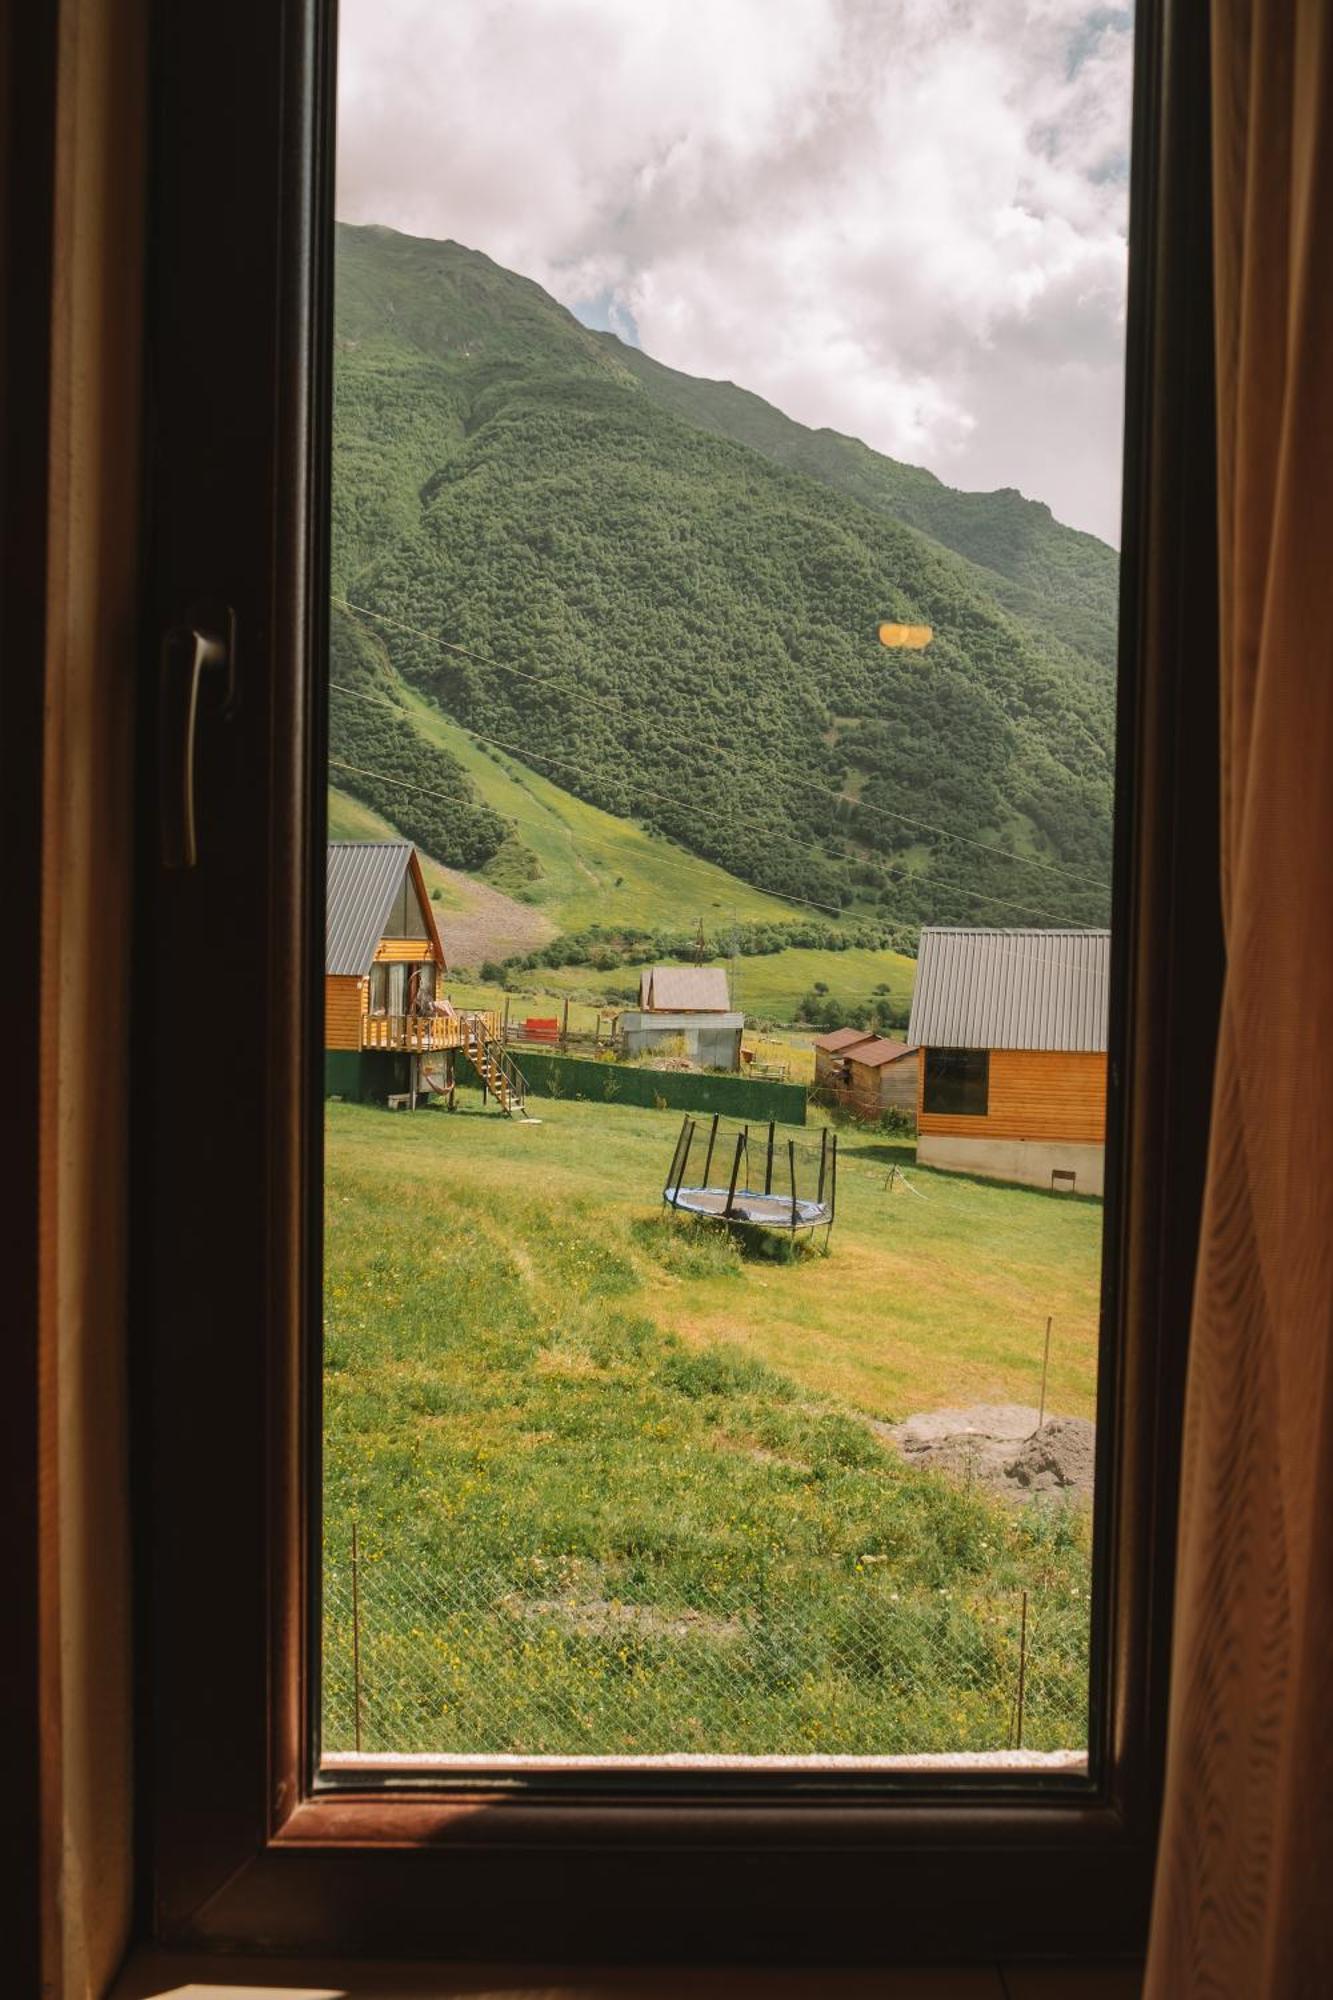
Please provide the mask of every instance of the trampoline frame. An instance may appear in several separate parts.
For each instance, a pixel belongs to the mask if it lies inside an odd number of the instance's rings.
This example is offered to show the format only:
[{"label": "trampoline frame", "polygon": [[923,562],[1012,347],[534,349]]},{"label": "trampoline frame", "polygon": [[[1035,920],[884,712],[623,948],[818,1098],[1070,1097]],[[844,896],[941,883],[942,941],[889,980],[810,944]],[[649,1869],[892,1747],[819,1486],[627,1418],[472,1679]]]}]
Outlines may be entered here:
[{"label": "trampoline frame", "polygon": [[[687,1184],[686,1175],[699,1123],[695,1115],[685,1114],[662,1195],[667,1207],[731,1227],[760,1228],[789,1236],[824,1228],[826,1250],[836,1213],[837,1134],[824,1126],[821,1133],[817,1190],[814,1200],[798,1195],[795,1140],[786,1140],[788,1190],[782,1193],[774,1189],[776,1121],[756,1129],[765,1134],[763,1188],[749,1186],[751,1126],[746,1122],[738,1132],[727,1184],[712,1183],[711,1176],[721,1114],[712,1114],[701,1181]],[[753,1204],[769,1204],[772,1214],[755,1213]],[[746,1183],[741,1182],[742,1159],[747,1167]]]}]

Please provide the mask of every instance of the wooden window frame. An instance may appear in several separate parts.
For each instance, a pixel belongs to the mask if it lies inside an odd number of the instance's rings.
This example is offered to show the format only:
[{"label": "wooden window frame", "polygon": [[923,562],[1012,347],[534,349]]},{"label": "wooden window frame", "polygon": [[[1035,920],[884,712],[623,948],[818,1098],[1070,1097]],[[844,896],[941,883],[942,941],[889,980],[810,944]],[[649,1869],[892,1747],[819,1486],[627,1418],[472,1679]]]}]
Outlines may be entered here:
[{"label": "wooden window frame", "polygon": [[[148,515],[150,637],[205,592],[235,612],[238,695],[230,716],[202,709],[199,759],[200,865],[188,874],[161,867],[151,778],[157,752],[145,700],[133,1186],[140,1933],[177,1946],[463,1958],[881,1960],[1134,1952],[1144,1943],[1161,1784],[1182,1383],[1221,977],[1216,818],[1216,669],[1206,11],[1159,0],[1139,8],[1113,966],[1099,1479],[1090,1778],[637,1776],[319,1786],[308,1660],[316,1585],[318,1316],[325,724],[301,663],[322,657],[330,330],[331,9],[320,0],[161,0],[156,17]],[[206,963],[215,1018],[229,1025],[208,1063],[211,1104],[180,1090],[163,970]]]}]

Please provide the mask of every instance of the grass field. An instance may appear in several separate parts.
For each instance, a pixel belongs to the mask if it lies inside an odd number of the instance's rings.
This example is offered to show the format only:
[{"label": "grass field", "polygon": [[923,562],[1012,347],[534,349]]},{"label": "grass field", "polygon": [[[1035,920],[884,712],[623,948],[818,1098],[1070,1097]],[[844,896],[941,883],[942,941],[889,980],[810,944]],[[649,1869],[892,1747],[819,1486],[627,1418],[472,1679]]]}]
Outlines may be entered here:
[{"label": "grass field", "polygon": [[1036,1399],[1045,1314],[1056,1316],[1048,1409],[1089,1414],[1094,1386],[1100,1206],[909,1170],[915,1194],[883,1183],[906,1150],[882,1139],[844,1134],[832,1255],[783,1264],[742,1257],[727,1238],[663,1217],[659,1191],[677,1127],[673,1113],[543,1101],[539,1125],[505,1122],[465,1092],[458,1116],[329,1106],[326,1277],[326,1734],[330,1748],[350,1743],[348,1546],[354,1520],[360,1545],[362,1699],[368,1748],[522,1752],[722,1750],[750,1753],[1004,1747],[1012,1700],[1019,1591],[1031,1592],[1028,1744],[1060,1748],[1084,1741],[1088,1532],[1081,1514],[1046,1508],[1011,1509],[904,1466],[873,1425],[951,1401]]},{"label": "grass field", "polygon": [[[727,962],[734,1007],[763,1022],[788,1025],[798,1018],[799,1001],[820,982],[845,1003],[865,1004],[881,996],[877,988],[888,987],[888,997],[905,1007],[910,1001],[916,961],[893,951],[850,948],[845,951],[792,948],[773,954],[737,957]],[[637,969],[631,966],[601,972],[591,966],[570,966],[543,970],[530,976],[548,991],[616,997],[637,983]]]}]

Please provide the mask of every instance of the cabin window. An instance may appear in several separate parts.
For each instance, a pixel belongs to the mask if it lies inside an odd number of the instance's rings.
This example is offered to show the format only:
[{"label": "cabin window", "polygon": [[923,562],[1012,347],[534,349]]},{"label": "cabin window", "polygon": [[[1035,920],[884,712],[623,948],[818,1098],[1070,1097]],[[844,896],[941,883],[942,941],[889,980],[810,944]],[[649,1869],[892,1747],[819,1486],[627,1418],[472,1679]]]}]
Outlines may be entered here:
[{"label": "cabin window", "polygon": [[928,1114],[986,1117],[988,1111],[989,1079],[989,1050],[929,1049],[925,1053],[923,1109]]},{"label": "cabin window", "polygon": [[390,969],[388,965],[383,963],[376,963],[371,966],[369,984],[369,1012],[376,1016],[383,1016],[388,1012],[389,988],[388,976]]},{"label": "cabin window", "polygon": [[382,934],[385,938],[398,939],[423,936],[425,928],[424,922],[409,873],[405,871],[400,888],[396,896]]}]

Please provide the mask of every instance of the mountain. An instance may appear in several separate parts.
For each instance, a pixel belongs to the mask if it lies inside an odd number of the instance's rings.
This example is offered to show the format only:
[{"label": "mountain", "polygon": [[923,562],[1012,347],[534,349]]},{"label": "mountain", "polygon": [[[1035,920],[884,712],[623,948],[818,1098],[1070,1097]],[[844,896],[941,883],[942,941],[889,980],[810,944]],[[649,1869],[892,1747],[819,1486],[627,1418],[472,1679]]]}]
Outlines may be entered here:
[{"label": "mountain", "polygon": [[[331,739],[336,781],[457,866],[536,875],[541,861],[393,694],[400,679],[480,738],[603,811],[634,820],[767,891],[887,921],[1105,921],[1110,842],[1116,556],[1016,494],[961,494],[848,438],[804,428],[742,389],[688,378],[581,324],[538,287],[473,251],[371,228],[338,229],[333,541],[334,616]],[[933,626],[926,652],[886,651],[874,636],[881,618]]]}]

